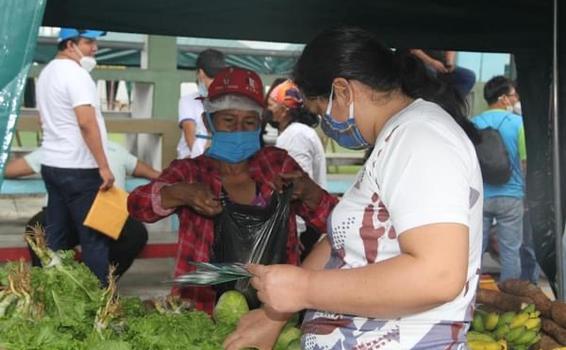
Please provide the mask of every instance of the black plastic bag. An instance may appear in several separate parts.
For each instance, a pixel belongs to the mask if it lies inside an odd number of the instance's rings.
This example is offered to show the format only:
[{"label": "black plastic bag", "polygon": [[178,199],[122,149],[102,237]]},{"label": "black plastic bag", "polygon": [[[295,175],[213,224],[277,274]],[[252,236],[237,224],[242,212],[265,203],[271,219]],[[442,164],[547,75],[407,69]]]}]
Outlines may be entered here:
[{"label": "black plastic bag", "polygon": [[[292,190],[291,186],[285,189],[281,194],[274,192],[268,205],[263,207],[233,203],[225,195],[222,199],[223,212],[216,217],[214,222],[215,238],[213,248],[213,257],[211,262],[224,263],[238,262],[242,263],[279,264],[287,262],[288,223]],[[250,308],[256,308],[260,306],[255,290],[251,286],[248,278],[234,282],[225,283],[215,286],[218,296],[228,290],[237,290],[246,296]]]}]

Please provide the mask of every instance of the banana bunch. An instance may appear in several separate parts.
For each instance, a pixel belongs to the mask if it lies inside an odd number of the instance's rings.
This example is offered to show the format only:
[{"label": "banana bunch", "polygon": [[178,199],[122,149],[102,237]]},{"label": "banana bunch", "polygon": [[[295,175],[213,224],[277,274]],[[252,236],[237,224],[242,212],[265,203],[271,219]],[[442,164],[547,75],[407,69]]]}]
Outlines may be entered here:
[{"label": "banana bunch", "polygon": [[480,310],[476,310],[472,322],[471,329],[467,335],[467,339],[468,347],[472,350],[527,350],[532,345],[539,341],[541,337],[540,332],[541,325],[540,312],[536,310],[534,304],[528,304],[523,307],[521,311],[517,313],[512,311],[500,314],[496,312],[487,312]]}]

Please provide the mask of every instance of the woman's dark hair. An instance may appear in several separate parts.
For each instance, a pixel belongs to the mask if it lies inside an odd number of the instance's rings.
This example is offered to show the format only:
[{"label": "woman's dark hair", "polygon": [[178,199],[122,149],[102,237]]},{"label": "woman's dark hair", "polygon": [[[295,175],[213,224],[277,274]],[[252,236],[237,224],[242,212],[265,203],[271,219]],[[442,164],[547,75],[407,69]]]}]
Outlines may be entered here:
[{"label": "woman's dark hair", "polygon": [[[298,122],[314,128],[318,125],[320,121],[318,116],[308,110],[302,104],[300,107],[294,108],[290,108],[289,111],[291,118],[291,122],[289,123]],[[274,88],[288,80],[288,78],[276,78],[271,85],[267,92],[265,96],[265,102],[266,106],[270,95]]]},{"label": "woman's dark hair", "polygon": [[319,124],[319,118],[316,114],[312,113],[305,108],[303,104],[300,107],[288,109],[291,117],[291,123],[298,122],[314,128]]},{"label": "woman's dark hair", "polygon": [[476,129],[466,116],[467,108],[464,98],[452,87],[428,74],[422,62],[406,50],[393,51],[380,42],[374,34],[359,28],[344,27],[323,31],[305,47],[295,67],[293,74],[293,79],[307,97],[329,97],[333,80],[338,77],[359,81],[377,91],[388,92],[399,89],[406,95],[412,98],[421,98],[436,103],[449,113],[464,130],[473,143],[477,143],[480,139]]}]

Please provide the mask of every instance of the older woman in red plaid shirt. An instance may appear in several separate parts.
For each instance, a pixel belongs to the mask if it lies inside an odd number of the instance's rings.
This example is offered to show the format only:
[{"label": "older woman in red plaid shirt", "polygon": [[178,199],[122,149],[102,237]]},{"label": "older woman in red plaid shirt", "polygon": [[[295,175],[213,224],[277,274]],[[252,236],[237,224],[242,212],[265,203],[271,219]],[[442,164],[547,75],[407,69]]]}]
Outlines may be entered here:
[{"label": "older woman in red plaid shirt", "polygon": [[[274,190],[281,189],[285,183],[293,183],[293,199],[288,220],[288,234],[286,246],[286,262],[292,264],[298,264],[299,260],[295,215],[303,217],[309,224],[322,232],[326,232],[326,220],[337,200],[322,189],[303,172],[298,164],[283,150],[272,147],[260,148],[261,123],[260,116],[264,107],[263,86],[257,73],[244,69],[230,67],[218,73],[210,87],[205,102],[205,122],[212,133],[211,146],[204,155],[193,159],[174,160],[161,176],[144,186],[139,187],[130,194],[128,201],[129,212],[134,218],[146,222],[154,222],[174,213],[178,214],[180,222],[178,251],[175,272],[176,276],[186,273],[192,269],[189,261],[206,262],[211,260],[215,242],[214,218],[224,210],[219,200],[223,193],[234,203],[263,206],[270,201]],[[173,291],[192,300],[198,309],[211,313],[215,300],[215,292],[213,288],[188,287]]]}]

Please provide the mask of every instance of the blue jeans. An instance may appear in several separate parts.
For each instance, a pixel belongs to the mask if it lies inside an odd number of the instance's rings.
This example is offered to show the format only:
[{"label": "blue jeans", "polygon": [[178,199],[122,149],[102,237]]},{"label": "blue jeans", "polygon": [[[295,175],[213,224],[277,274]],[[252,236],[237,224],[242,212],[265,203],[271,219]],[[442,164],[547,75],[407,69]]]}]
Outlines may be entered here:
[{"label": "blue jeans", "polygon": [[449,80],[464,99],[468,95],[473,88],[476,81],[475,73],[471,70],[462,67],[456,66],[454,70],[450,73],[446,74],[446,78]]},{"label": "blue jeans", "polygon": [[82,260],[98,278],[103,285],[107,285],[107,274],[109,266],[109,238],[83,225],[84,220],[95,198],[102,181],[98,169],[73,169],[42,166],[41,173],[46,186],[48,197],[48,202],[46,210],[45,225],[47,244],[52,250],[71,249],[69,245],[72,240],[71,233],[77,231],[81,249]]},{"label": "blue jeans", "polygon": [[483,253],[486,250],[489,239],[489,231],[494,219],[497,221],[496,230],[496,235],[499,247],[501,270],[499,281],[510,279],[520,278],[521,274],[521,267],[520,250],[523,239],[523,199],[514,197],[493,197],[484,200],[483,217]]}]

